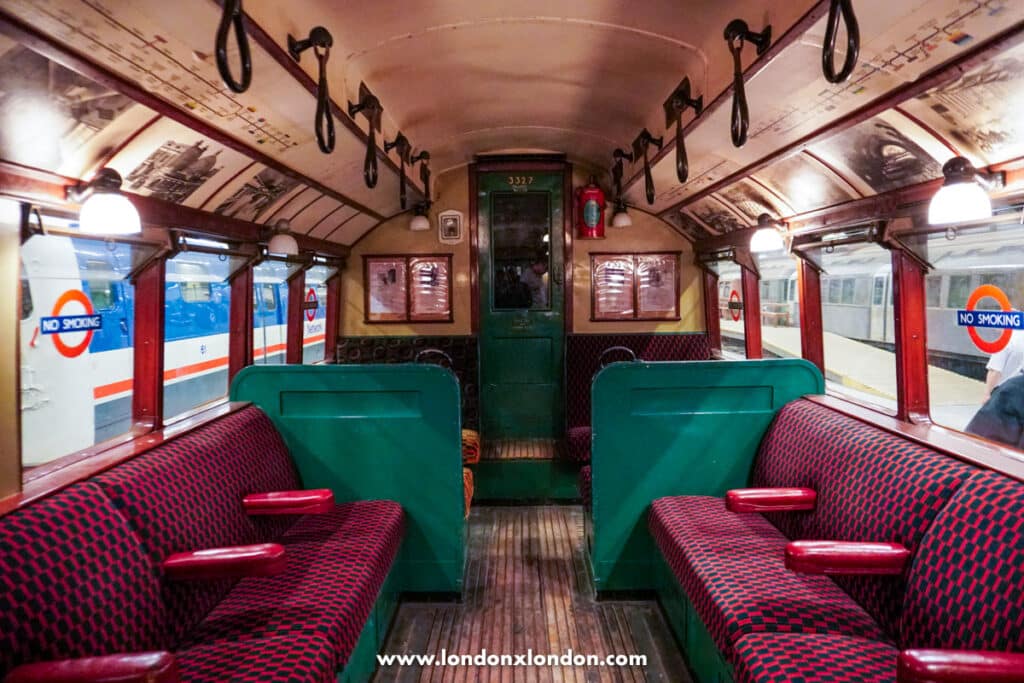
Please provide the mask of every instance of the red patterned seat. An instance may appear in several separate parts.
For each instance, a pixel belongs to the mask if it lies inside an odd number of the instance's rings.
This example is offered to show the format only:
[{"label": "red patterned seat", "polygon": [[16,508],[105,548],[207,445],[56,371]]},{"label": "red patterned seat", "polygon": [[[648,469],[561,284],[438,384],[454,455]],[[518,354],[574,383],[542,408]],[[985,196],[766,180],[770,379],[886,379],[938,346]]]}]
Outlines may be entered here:
[{"label": "red patterned seat", "polygon": [[740,515],[728,512],[721,498],[691,496],[664,498],[654,501],[649,519],[651,532],[660,550],[722,653],[728,657],[736,641],[745,634],[763,632],[830,633],[856,635],[884,639],[882,631],[869,614],[828,577],[798,575],[786,569],[783,563],[785,545],[789,540],[760,515]]},{"label": "red patterned seat", "polygon": [[581,464],[585,464],[590,462],[591,452],[591,439],[592,431],[590,426],[577,426],[568,429],[566,435],[566,455],[572,461]]},{"label": "red patterned seat", "polygon": [[580,469],[578,476],[578,489],[583,505],[585,509],[590,509],[592,504],[592,471],[590,465],[586,465]]},{"label": "red patterned seat", "polygon": [[321,635],[332,647],[331,670],[345,665],[370,614],[399,548],[404,522],[401,506],[389,501],[366,501],[341,505],[328,515],[306,517],[280,539],[287,549],[287,570],[275,577],[242,579],[190,635],[188,644],[243,640],[295,633]]},{"label": "red patterned seat", "polygon": [[[687,333],[683,334],[599,334],[569,335],[566,339],[566,456],[574,462],[582,464],[590,462],[591,385],[593,378],[601,368],[601,354],[613,347],[622,347],[630,349],[638,359],[649,361],[709,360],[711,356],[710,345],[706,334]],[[624,352],[620,355],[612,356],[608,360],[624,360],[627,356]]]},{"label": "red patterned seat", "polygon": [[100,655],[166,649],[167,616],[160,598],[160,590],[149,561],[126,521],[97,486],[86,481],[0,518],[0,680],[14,667],[25,663]]},{"label": "red patterned seat", "polygon": [[286,636],[248,639],[244,641],[224,641],[200,645],[180,651],[176,654],[182,679],[191,683],[317,683],[333,683],[336,679],[333,666],[335,657],[331,643],[321,634],[290,633]]},{"label": "red patterned seat", "polygon": [[[975,469],[966,464],[815,403],[801,399],[782,408],[762,442],[754,468],[752,485],[771,487],[804,486],[818,491],[817,504],[813,513],[771,513],[766,517],[789,538],[900,543],[913,553],[938,513]],[[835,577],[835,581],[877,620],[889,638],[896,639],[902,597],[905,590],[905,576]]]},{"label": "red patterned seat", "polygon": [[850,635],[817,634],[757,633],[743,636],[735,645],[735,665],[736,683],[895,683],[898,650],[886,643]]}]

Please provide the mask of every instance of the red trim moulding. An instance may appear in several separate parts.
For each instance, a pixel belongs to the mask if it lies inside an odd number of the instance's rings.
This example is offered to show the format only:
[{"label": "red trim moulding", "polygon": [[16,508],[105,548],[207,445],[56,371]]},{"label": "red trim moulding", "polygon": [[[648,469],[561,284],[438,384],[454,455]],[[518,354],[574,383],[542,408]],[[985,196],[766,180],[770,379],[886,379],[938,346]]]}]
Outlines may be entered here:
[{"label": "red trim moulding", "polygon": [[325,340],[324,361],[330,363],[337,362],[337,346],[340,333],[340,321],[342,286],[342,278],[340,270],[326,282],[327,287],[325,319]]},{"label": "red trim moulding", "polygon": [[286,364],[301,364],[303,360],[303,343],[305,312],[303,307],[305,302],[305,270],[301,270],[288,281],[288,306],[286,332]]},{"label": "red trim moulding", "polygon": [[805,259],[799,259],[798,278],[799,316],[802,357],[815,365],[825,376],[825,367],[823,341],[823,319],[821,297],[820,272]]},{"label": "red trim moulding", "polygon": [[863,422],[970,464],[996,471],[1024,482],[1024,453],[991,441],[927,422],[915,424],[902,421],[895,417],[833,395],[812,395],[805,398]]},{"label": "red trim moulding", "polygon": [[925,271],[902,249],[891,249],[892,256],[897,388],[897,416],[901,419],[912,423],[929,421],[928,367],[926,334]]},{"label": "red trim moulding", "polygon": [[241,369],[253,363],[253,299],[254,273],[252,265],[247,265],[238,272],[231,281],[229,321],[229,348],[228,379],[229,383]]},{"label": "red trim moulding", "polygon": [[135,433],[146,433],[162,427],[163,409],[164,345],[165,273],[166,258],[162,257],[153,260],[137,277],[135,283],[135,325],[132,412]]},{"label": "red trim moulding", "polygon": [[702,273],[705,325],[710,348],[713,357],[721,355],[721,333],[718,285],[718,276],[709,269],[702,268]]},{"label": "red trim moulding", "polygon": [[28,473],[21,492],[0,501],[0,515],[5,514],[114,467],[203,425],[244,409],[250,403],[222,401],[180,418],[158,430],[137,438],[119,439],[85,449],[58,459],[34,469]]},{"label": "red trim moulding", "polygon": [[746,355],[747,359],[759,359],[763,357],[761,326],[761,312],[759,279],[756,274],[744,267],[741,271],[744,313],[744,328]]}]

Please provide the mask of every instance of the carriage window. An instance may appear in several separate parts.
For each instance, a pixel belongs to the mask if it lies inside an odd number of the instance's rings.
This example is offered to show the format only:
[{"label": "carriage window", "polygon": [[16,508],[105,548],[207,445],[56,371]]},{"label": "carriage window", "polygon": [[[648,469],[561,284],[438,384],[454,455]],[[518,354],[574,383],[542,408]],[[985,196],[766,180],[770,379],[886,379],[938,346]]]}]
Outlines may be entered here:
[{"label": "carriage window", "polygon": [[862,402],[871,403],[895,412],[897,397],[891,267],[891,255],[887,250],[876,244],[837,245],[820,251],[820,262],[824,270],[822,277],[822,303],[824,355],[827,385],[830,391],[842,393]]},{"label": "carriage window", "polygon": [[306,273],[304,304],[303,333],[303,363],[315,363],[323,360],[325,355],[326,325],[327,281],[337,273],[337,269],[331,266],[321,265],[309,269]]},{"label": "carriage window", "polygon": [[1016,223],[959,231],[952,240],[943,234],[928,238],[927,259],[935,267],[926,282],[928,302],[941,300],[943,282],[949,288],[944,307],[928,307],[927,330],[931,416],[935,423],[1019,447],[1024,446],[1019,418],[1010,418],[1005,411],[1010,402],[1019,403],[1024,394],[1024,314],[1024,228]]},{"label": "carriage window", "polygon": [[186,251],[178,254],[167,262],[165,299],[165,349],[164,414],[170,418],[227,395],[228,371],[230,292],[229,276],[239,267],[244,258],[227,254]]},{"label": "carriage window", "polygon": [[255,267],[253,358],[255,364],[285,364],[286,358],[288,279],[302,267],[301,263],[295,263],[277,260],[266,260]]},{"label": "carriage window", "polygon": [[942,285],[942,276],[932,275],[926,278],[926,307],[931,308],[936,308],[940,306]]},{"label": "carriage window", "polygon": [[719,261],[717,265],[718,275],[720,323],[723,355],[726,359],[741,359],[746,357],[744,321],[742,294],[741,270],[740,266],[730,261]]},{"label": "carriage window", "polygon": [[787,254],[771,254],[758,255],[758,267],[761,279],[761,313],[763,357],[768,358],[778,357],[780,358],[801,357],[802,352],[800,336],[799,307],[796,292],[797,288],[796,277],[798,263],[795,258]]},{"label": "carriage window", "polygon": [[23,274],[21,280],[22,315],[20,325],[22,461],[29,479],[34,467],[131,431],[131,398],[133,383],[134,292],[128,276],[156,248],[51,234],[32,237],[21,248]]}]

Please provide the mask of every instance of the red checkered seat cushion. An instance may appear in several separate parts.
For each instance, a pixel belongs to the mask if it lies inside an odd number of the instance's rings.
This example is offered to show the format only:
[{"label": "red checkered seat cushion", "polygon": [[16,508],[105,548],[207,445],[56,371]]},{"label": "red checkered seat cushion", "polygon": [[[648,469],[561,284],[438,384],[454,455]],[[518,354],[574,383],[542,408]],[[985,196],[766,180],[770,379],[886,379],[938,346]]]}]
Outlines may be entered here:
[{"label": "red checkered seat cushion", "polygon": [[223,641],[191,647],[176,653],[181,679],[190,683],[322,683],[334,683],[336,675],[333,663],[335,659],[330,642],[322,634],[290,633],[287,635],[248,639],[244,641]]},{"label": "red checkered seat cushion", "polygon": [[239,582],[190,635],[189,642],[193,644],[261,638],[294,633],[323,636],[332,646],[331,670],[345,665],[369,616],[400,546],[404,528],[404,516],[400,505],[390,501],[362,501],[337,506],[331,514],[305,517],[279,540],[286,546],[287,569],[277,576],[246,579]]},{"label": "red checkered seat cushion", "polygon": [[[813,402],[799,399],[783,407],[763,440],[754,468],[753,485],[773,487],[810,487],[819,493],[814,512],[767,514],[767,518],[791,539],[819,539],[901,543],[913,552],[943,506],[975,470],[964,463]],[[896,639],[906,577],[838,577],[834,580],[877,620],[890,639]]]},{"label": "red checkered seat cushion", "polygon": [[566,455],[571,461],[582,464],[589,463],[591,458],[591,439],[592,431],[589,426],[576,426],[568,429],[566,435]]},{"label": "red checkered seat cushion", "polygon": [[967,481],[938,516],[933,526],[923,538],[911,568],[904,603],[901,637],[903,647],[971,649],[1024,652],[1024,484],[993,472],[980,472]]},{"label": "red checkered seat cushion", "polygon": [[735,644],[734,666],[736,683],[895,683],[898,650],[886,643],[850,635],[819,634],[756,633],[743,636]]},{"label": "red checkered seat cushion", "polygon": [[[94,478],[129,521],[155,565],[172,553],[207,548],[251,544],[270,540],[294,524],[294,518],[257,519],[247,515],[240,501],[249,493],[301,488],[289,451],[269,418],[256,407],[249,407],[187,433]],[[196,582],[163,582],[162,592],[170,614],[175,643],[180,642],[231,589],[233,580]]]},{"label": "red checkered seat cushion", "polygon": [[721,498],[688,496],[663,498],[653,502],[649,518],[650,530],[661,552],[723,654],[728,657],[735,642],[744,634],[762,632],[834,633],[885,639],[881,629],[867,612],[827,577],[795,574],[784,567],[784,551],[788,539],[760,515],[740,515],[728,512]]},{"label": "red checkered seat cushion", "polygon": [[31,662],[129,652],[166,649],[166,615],[160,599],[159,587],[149,560],[126,522],[95,483],[80,483],[0,518],[0,679],[15,666]]},{"label": "red checkered seat cushion", "polygon": [[578,476],[578,490],[581,497],[584,508],[590,509],[592,504],[592,471],[590,465],[586,465],[580,469]]}]

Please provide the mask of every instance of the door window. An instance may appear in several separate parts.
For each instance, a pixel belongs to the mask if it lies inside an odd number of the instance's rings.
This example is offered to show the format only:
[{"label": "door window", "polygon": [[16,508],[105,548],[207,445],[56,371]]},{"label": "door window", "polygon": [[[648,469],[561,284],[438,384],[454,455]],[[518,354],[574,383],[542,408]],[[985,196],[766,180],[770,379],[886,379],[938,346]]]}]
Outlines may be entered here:
[{"label": "door window", "polygon": [[551,310],[550,266],[551,214],[550,196],[548,192],[493,193],[491,200],[492,214],[491,219],[493,272],[492,283],[492,301],[494,310],[518,309]]}]

